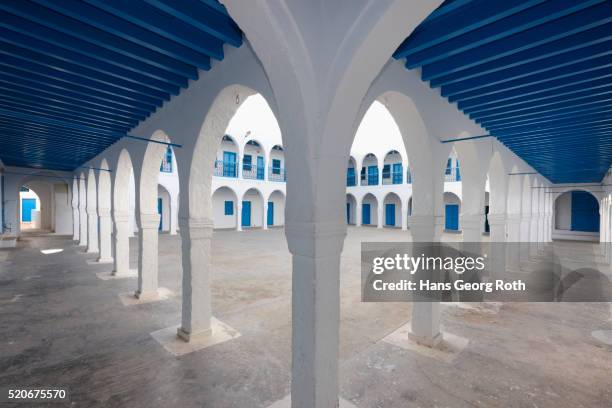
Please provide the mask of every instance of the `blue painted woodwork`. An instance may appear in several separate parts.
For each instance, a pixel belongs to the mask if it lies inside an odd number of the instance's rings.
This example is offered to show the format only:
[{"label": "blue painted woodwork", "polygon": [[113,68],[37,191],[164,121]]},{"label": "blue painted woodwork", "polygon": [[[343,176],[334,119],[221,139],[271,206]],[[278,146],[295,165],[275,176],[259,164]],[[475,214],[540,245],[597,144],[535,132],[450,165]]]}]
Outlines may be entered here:
[{"label": "blue painted woodwork", "polygon": [[233,215],[234,213],[234,206],[233,201],[229,200],[225,201],[224,202],[224,215],[228,216],[229,215]]},{"label": "blue painted woodwork", "polygon": [[385,204],[385,225],[390,226],[395,226],[396,224],[395,219],[395,215],[396,205],[393,203],[389,203]]},{"label": "blue painted woodwork", "polygon": [[459,205],[455,204],[445,204],[445,230],[456,231],[459,229]]},{"label": "blue painted woodwork", "polygon": [[395,184],[402,184],[403,182],[403,168],[402,163],[395,163],[393,164],[392,177],[392,183]]},{"label": "blue painted woodwork", "polygon": [[242,32],[217,0],[195,1],[147,0],[143,2],[113,0],[63,1],[40,0],[32,1],[7,0],[0,3],[0,13],[2,17],[0,57],[3,65],[0,76],[0,157],[5,165],[10,165],[61,170],[73,170],[127,134],[165,102],[188,86],[188,79],[197,80],[199,70],[210,70],[211,59],[222,60],[224,43],[238,48],[242,43]]},{"label": "blue painted woodwork", "polygon": [[264,180],[265,169],[264,164],[264,157],[262,156],[257,156],[257,172],[256,176],[258,180]]},{"label": "blue painted woodwork", "polygon": [[237,177],[237,170],[236,153],[224,151],[223,154],[223,177]]},{"label": "blue painted woodwork", "polygon": [[367,173],[368,181],[367,185],[377,185],[379,182],[378,171],[378,167],[376,166],[368,166]]},{"label": "blue painted woodwork", "polygon": [[599,205],[597,199],[590,193],[583,191],[572,191],[571,196],[571,230],[575,231],[598,232],[600,223],[599,216]]},{"label": "blue painted woodwork", "polygon": [[365,202],[362,206],[362,225],[370,225],[371,221],[371,205],[366,203]]},{"label": "blue painted woodwork", "polygon": [[31,222],[32,220],[32,210],[36,210],[36,199],[32,198],[23,198],[22,201],[22,222]]},{"label": "blue painted woodwork", "polygon": [[272,202],[268,202],[267,215],[266,217],[268,226],[273,226],[274,224],[274,203]]},{"label": "blue painted woodwork", "polygon": [[[481,0],[447,0],[419,25],[394,53],[395,59],[403,59],[408,69],[421,68],[422,79],[430,82],[431,87],[441,87],[441,95],[456,103],[460,109],[540,173],[554,183],[600,182],[612,162],[612,58],[612,2],[603,0],[580,0],[530,1],[508,0],[494,2]],[[443,139],[451,139],[459,135],[448,135]]]},{"label": "blue painted woodwork", "polygon": [[346,223],[349,224],[350,224],[350,219],[351,205],[350,203],[346,203]]},{"label": "blue painted woodwork", "polygon": [[242,228],[243,227],[250,227],[251,225],[251,202],[249,201],[242,201],[241,223]]}]

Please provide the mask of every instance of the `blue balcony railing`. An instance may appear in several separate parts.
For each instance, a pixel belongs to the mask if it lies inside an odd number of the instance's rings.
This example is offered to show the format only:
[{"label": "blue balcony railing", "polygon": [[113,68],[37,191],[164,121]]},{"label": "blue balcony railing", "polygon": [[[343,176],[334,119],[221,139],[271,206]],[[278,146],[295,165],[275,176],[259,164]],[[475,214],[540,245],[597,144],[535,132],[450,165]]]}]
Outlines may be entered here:
[{"label": "blue balcony railing", "polygon": [[370,175],[368,175],[364,178],[362,178],[361,183],[361,185],[366,186],[378,185],[379,183],[379,179],[377,174],[372,175],[371,173]]},{"label": "blue balcony railing", "polygon": [[264,180],[264,176],[265,170],[264,166],[250,165],[248,166],[243,166],[242,174],[242,178],[247,179],[260,180]]},{"label": "blue balcony railing", "polygon": [[456,167],[447,168],[445,172],[445,181],[448,182],[456,182],[461,181],[461,178],[460,169],[457,165]]},{"label": "blue balcony railing", "polygon": [[395,184],[402,184],[403,182],[403,176],[402,172],[390,172],[386,178],[384,173],[383,176],[382,184],[386,185]]},{"label": "blue balcony railing", "polygon": [[269,167],[268,172],[268,179],[269,181],[282,182],[286,182],[286,169],[281,167]]},{"label": "blue balcony railing", "polygon": [[214,176],[223,177],[227,177],[236,178],[238,175],[238,162],[232,162],[220,160],[216,160],[214,166]]}]

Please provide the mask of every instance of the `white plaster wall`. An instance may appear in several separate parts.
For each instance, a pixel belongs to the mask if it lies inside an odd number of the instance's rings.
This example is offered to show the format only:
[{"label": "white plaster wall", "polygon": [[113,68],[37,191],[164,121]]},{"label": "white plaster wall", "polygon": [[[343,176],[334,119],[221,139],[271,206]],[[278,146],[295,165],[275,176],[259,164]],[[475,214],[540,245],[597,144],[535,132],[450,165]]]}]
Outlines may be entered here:
[{"label": "white plaster wall", "polygon": [[63,235],[71,235],[73,231],[72,226],[73,219],[72,214],[72,196],[67,184],[61,183],[57,183],[53,185],[54,197],[55,219],[55,233]]},{"label": "white plaster wall", "polygon": [[[226,229],[230,228],[232,229],[236,228],[237,212],[236,194],[226,187],[221,187],[214,192],[212,197],[214,228]],[[233,215],[225,215],[224,206],[225,201],[232,201],[233,205]]]},{"label": "white plaster wall", "polygon": [[564,193],[559,196],[555,201],[555,230],[571,230],[571,193]]},{"label": "white plaster wall", "polygon": [[160,185],[158,185],[158,198],[162,198],[162,207],[161,222],[162,226],[161,230],[164,232],[170,232],[170,221],[171,217],[170,210],[170,196],[167,190]]}]

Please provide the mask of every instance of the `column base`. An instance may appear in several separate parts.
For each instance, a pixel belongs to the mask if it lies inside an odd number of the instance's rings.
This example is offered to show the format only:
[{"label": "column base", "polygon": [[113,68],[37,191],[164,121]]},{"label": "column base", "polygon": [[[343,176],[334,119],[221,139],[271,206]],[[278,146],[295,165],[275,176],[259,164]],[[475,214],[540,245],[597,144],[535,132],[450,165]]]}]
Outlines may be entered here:
[{"label": "column base", "polygon": [[[275,402],[267,408],[291,408],[291,393],[284,398]],[[339,403],[338,407],[341,408],[357,408],[356,405],[355,405],[348,401],[342,398],[339,398],[338,403]]]},{"label": "column base", "polygon": [[95,249],[97,250],[92,250],[88,249],[87,248],[86,253],[99,253],[99,250]]},{"label": "column base", "polygon": [[188,333],[178,326],[173,326],[150,333],[153,338],[164,347],[164,349],[175,356],[181,356],[187,354],[240,337],[240,333],[228,325],[213,317],[211,320],[211,328],[207,330],[201,331],[194,333]]},{"label": "column base", "polygon": [[173,292],[166,288],[160,287],[157,291],[149,292],[141,292],[127,293],[119,294],[119,298],[124,306],[130,306],[155,302],[165,300],[173,296]]},{"label": "column base", "polygon": [[114,259],[112,258],[98,258],[97,263],[107,264],[108,263],[113,263],[114,261]]},{"label": "column base", "polygon": [[466,348],[470,340],[447,332],[441,332],[432,338],[425,338],[421,336],[417,336],[410,332],[410,323],[407,323],[395,331],[383,338],[382,341],[397,347],[423,355],[446,363],[450,363]]},{"label": "column base", "polygon": [[138,276],[137,271],[135,270],[130,270],[128,273],[118,274],[114,271],[110,272],[101,272],[96,274],[97,277],[102,280],[114,280],[119,279],[134,278]]}]

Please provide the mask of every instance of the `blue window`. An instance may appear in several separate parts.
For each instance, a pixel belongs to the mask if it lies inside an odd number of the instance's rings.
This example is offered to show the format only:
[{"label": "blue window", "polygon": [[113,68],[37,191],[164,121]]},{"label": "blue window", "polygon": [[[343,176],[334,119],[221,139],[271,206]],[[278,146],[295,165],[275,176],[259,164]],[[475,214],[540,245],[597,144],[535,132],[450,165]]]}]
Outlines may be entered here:
[{"label": "blue window", "polygon": [[363,167],[362,166],[360,174],[360,178],[363,182],[366,178],[366,169],[367,168]]},{"label": "blue window", "polygon": [[234,208],[233,201],[225,201],[224,204],[224,215],[233,215],[234,213]]},{"label": "blue window", "polygon": [[171,173],[172,171],[172,155],[173,155],[172,151],[171,146],[168,146],[163,159],[160,167],[160,171],[165,172]]},{"label": "blue window", "polygon": [[391,177],[391,173],[390,169],[391,169],[389,164],[385,164],[383,167],[382,175],[383,179],[387,179]]},{"label": "blue window", "polygon": [[457,162],[456,171],[456,181],[461,181],[461,177],[460,170],[458,163]]},{"label": "blue window", "polygon": [[250,155],[245,154],[243,158],[243,171],[250,171],[252,167],[252,156]]},{"label": "blue window", "polygon": [[446,175],[450,175],[452,172],[452,159],[450,158],[448,158],[445,173]]},{"label": "blue window", "polygon": [[272,159],[272,173],[275,174],[280,175],[281,171],[281,160],[279,159]]},{"label": "blue window", "polygon": [[24,186],[23,185],[20,189],[21,192],[28,192],[30,191],[29,188],[28,188]]}]

